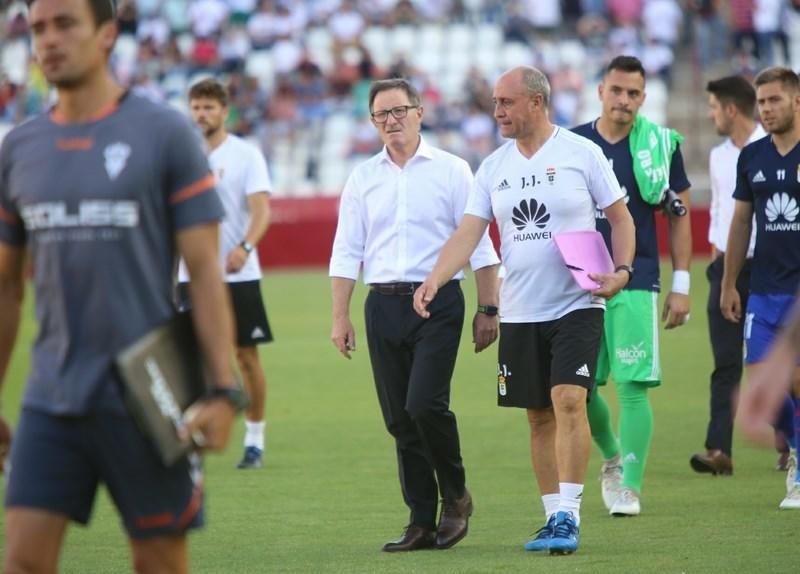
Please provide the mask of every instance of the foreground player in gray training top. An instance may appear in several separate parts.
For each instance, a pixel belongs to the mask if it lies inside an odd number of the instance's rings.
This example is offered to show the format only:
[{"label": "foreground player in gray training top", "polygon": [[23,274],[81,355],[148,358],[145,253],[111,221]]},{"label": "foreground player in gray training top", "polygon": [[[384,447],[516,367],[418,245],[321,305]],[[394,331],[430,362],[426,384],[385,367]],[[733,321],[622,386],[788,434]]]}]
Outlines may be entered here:
[{"label": "foreground player in gray training top", "polygon": [[186,529],[202,524],[202,474],[197,456],[188,457],[169,469],[162,467],[151,444],[141,435],[125,409],[112,363],[116,353],[172,316],[171,291],[173,265],[179,251],[194,277],[190,291],[196,307],[195,326],[218,392],[201,406],[188,431],[204,434],[208,448],[217,449],[226,445],[235,410],[232,368],[232,319],[218,263],[218,223],[223,213],[202,148],[188,121],[173,111],[124,92],[108,74],[108,58],[117,34],[112,5],[106,0],[34,0],[29,3],[33,47],[46,78],[58,91],[58,101],[49,112],[10,131],[0,150],[0,381],[4,378],[20,318],[25,253],[30,252],[39,332],[32,354],[32,366],[11,456],[6,495],[4,572],[55,572],[68,521],[88,522],[99,482],[105,483],[129,536],[135,570],[142,572],[188,572]]}]

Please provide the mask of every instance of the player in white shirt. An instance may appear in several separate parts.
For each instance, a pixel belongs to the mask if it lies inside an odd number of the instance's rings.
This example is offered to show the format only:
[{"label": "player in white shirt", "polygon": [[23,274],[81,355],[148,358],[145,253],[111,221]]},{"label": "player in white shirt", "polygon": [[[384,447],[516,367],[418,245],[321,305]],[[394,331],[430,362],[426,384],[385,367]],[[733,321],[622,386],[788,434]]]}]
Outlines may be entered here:
[{"label": "player in white shirt", "polygon": [[[545,75],[535,68],[517,67],[501,75],[494,89],[495,116],[503,136],[512,139],[487,158],[479,168],[463,221],[443,249],[433,271],[417,291],[413,302],[420,316],[431,317],[430,309],[441,286],[465,261],[494,217],[501,233],[501,256],[506,273],[500,293],[500,341],[498,371],[498,404],[526,408],[530,426],[531,456],[545,511],[546,524],[525,546],[528,551],[549,550],[551,554],[567,554],[578,550],[580,507],[591,442],[586,410],[587,395],[593,384],[603,322],[604,299],[614,295],[628,282],[635,248],[635,230],[619,185],[599,146],[586,139],[550,123],[548,115],[550,87]],[[612,241],[616,270],[609,274],[591,275],[601,286],[590,293],[579,288],[559,255],[553,237],[559,232],[595,230],[594,204],[603,209],[612,228]]]},{"label": "player in white shirt", "polygon": [[[736,168],[740,152],[744,146],[765,136],[766,132],[754,119],[756,95],[751,83],[742,76],[727,76],[707,83],[709,114],[719,135],[728,137],[710,151],[709,168],[711,186],[710,219],[708,236],[712,251],[710,264],[706,272],[710,284],[707,308],[709,333],[714,361],[714,370],[711,375],[710,394],[710,416],[705,443],[706,453],[695,453],[689,461],[695,471],[723,475],[732,474],[732,438],[735,394],[739,387],[743,368],[742,356],[743,336],[742,325],[725,320],[719,306],[724,265],[724,253],[734,209],[733,191],[736,185]],[[755,229],[753,231],[748,249],[747,259],[737,279],[737,287],[742,303],[746,307],[750,278],[750,264],[755,244]]]},{"label": "player in white shirt", "polygon": [[[432,319],[425,321],[414,312],[411,295],[433,267],[439,251],[461,222],[472,182],[472,174],[465,160],[428,145],[420,135],[423,110],[417,90],[404,78],[377,81],[370,87],[369,102],[372,121],[385,145],[383,150],[354,169],[343,190],[330,266],[333,306],[332,342],[348,360],[356,347],[355,332],[349,316],[350,299],[363,262],[364,281],[371,289],[365,303],[366,335],[376,388],[386,428],[395,439],[403,497],[411,512],[408,528],[400,539],[386,543],[382,550],[389,552],[451,547],[466,535],[473,502],[467,489],[456,419],[449,407],[451,381],[464,319],[464,298],[459,284],[464,272],[457,268],[442,281],[441,295],[431,309]],[[475,273],[479,305],[472,323],[476,353],[489,346],[497,336],[497,268],[499,260],[486,232],[476,240],[470,263]],[[440,519],[436,521],[439,492],[443,500]]]},{"label": "player in white shirt", "polygon": [[[260,468],[263,464],[265,424],[264,419],[266,392],[266,380],[256,345],[270,343],[273,339],[260,288],[261,270],[256,247],[266,232],[270,218],[269,195],[271,191],[271,184],[265,159],[258,149],[226,131],[225,122],[228,112],[228,97],[225,87],[216,80],[209,78],[196,83],[190,88],[189,97],[190,109],[193,120],[202,131],[209,151],[209,162],[216,180],[218,193],[225,209],[225,216],[220,229],[220,261],[230,293],[236,322],[237,347],[236,354],[243,381],[250,397],[250,405],[245,414],[244,456],[237,466],[241,469]],[[187,301],[189,274],[181,260],[178,277],[180,302]]]}]

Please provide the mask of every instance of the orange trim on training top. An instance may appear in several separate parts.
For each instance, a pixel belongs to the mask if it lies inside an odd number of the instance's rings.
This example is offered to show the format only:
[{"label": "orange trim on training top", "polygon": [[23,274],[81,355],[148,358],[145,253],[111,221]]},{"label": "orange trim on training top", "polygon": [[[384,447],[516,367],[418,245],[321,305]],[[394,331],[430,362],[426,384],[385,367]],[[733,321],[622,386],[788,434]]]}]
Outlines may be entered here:
[{"label": "orange trim on training top", "polygon": [[56,142],[57,148],[64,151],[86,151],[91,149],[94,145],[94,139],[89,137],[84,138],[59,138]]},{"label": "orange trim on training top", "polygon": [[19,225],[22,221],[12,213],[7,211],[0,207],[0,220],[12,225]]},{"label": "orange trim on training top", "polygon": [[174,205],[201,193],[211,188],[215,185],[215,177],[210,173],[209,175],[172,194],[169,200],[170,205]]},{"label": "orange trim on training top", "polygon": [[[120,100],[116,100],[102,108],[92,116],[80,123],[89,123],[98,121],[113,114],[119,107]],[[58,111],[55,107],[50,113],[50,120],[59,125],[65,125],[69,123]]]}]

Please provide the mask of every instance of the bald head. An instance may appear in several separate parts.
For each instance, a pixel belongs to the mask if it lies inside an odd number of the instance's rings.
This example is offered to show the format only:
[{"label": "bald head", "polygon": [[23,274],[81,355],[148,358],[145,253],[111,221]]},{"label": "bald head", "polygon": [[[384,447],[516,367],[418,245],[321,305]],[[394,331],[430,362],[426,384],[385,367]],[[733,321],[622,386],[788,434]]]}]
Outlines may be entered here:
[{"label": "bald head", "polygon": [[503,81],[512,84],[517,84],[523,93],[531,98],[541,94],[545,108],[549,106],[550,92],[550,85],[546,75],[536,68],[531,66],[518,66],[503,73],[498,80],[498,82]]}]

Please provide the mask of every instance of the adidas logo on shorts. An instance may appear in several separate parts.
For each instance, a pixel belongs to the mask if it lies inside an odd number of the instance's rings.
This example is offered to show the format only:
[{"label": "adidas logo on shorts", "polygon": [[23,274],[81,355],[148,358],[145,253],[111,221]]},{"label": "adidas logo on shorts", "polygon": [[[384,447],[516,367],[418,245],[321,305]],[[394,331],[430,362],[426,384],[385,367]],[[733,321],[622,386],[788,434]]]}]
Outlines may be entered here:
[{"label": "adidas logo on shorts", "polygon": [[582,376],[587,378],[590,377],[590,373],[587,364],[584,364],[576,371],[576,375]]},{"label": "adidas logo on shorts", "polygon": [[257,326],[253,330],[251,334],[251,338],[254,339],[264,338],[265,337],[265,333],[264,332],[261,328]]}]

